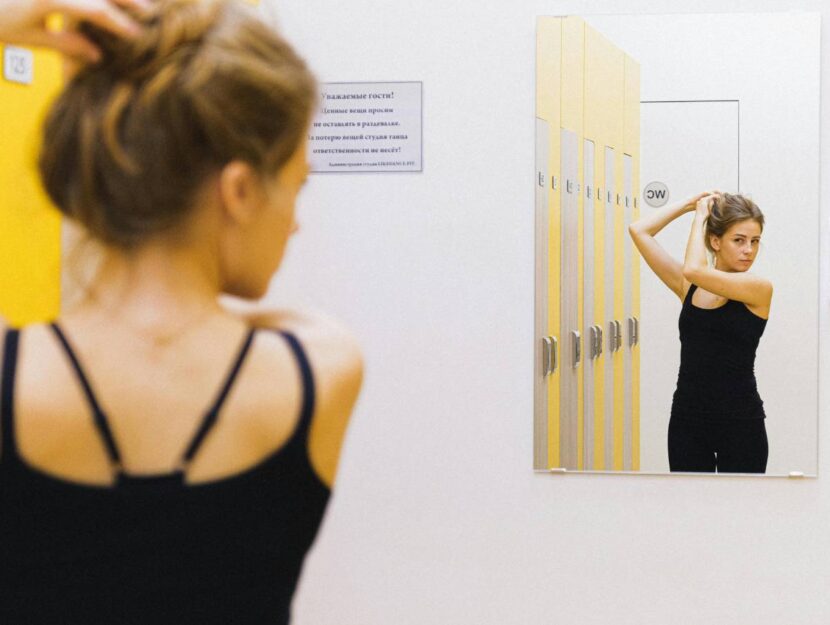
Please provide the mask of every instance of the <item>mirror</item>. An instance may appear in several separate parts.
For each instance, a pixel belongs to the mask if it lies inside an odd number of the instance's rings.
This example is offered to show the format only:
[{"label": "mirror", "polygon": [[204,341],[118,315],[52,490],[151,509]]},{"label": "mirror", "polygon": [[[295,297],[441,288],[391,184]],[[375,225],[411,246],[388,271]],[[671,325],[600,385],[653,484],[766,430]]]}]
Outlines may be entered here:
[{"label": "mirror", "polygon": [[[749,273],[766,278],[774,287],[768,320],[756,352],[754,374],[766,417],[763,422],[768,443],[765,475],[817,475],[819,223],[819,14],[770,14],[545,16],[537,19],[536,146],[536,283],[534,373],[534,467],[538,470],[669,473],[668,432],[681,355],[678,321],[683,301],[642,261],[627,226],[700,192],[712,189],[749,196],[766,217],[759,252]],[[661,247],[682,265],[694,212],[674,219],[654,237]],[[723,464],[728,443],[710,444]],[[740,446],[748,440],[745,430],[734,430]],[[718,372],[728,358],[717,358],[711,369]],[[712,427],[695,430],[710,436]]]}]

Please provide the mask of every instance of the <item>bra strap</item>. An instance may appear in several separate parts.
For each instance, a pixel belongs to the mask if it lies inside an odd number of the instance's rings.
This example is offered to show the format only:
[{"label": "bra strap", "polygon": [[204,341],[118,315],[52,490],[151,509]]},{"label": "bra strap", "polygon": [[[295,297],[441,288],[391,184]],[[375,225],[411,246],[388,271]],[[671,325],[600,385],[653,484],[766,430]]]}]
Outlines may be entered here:
[{"label": "bra strap", "polygon": [[104,442],[111,464],[120,469],[121,465],[121,457],[107,419],[92,390],[91,386],[69,341],[57,323],[53,322],[50,326],[61,344],[69,359],[75,372],[76,376],[82,387],[92,411],[95,424]]},{"label": "bra strap", "polygon": [[220,411],[237,377],[246,357],[250,350],[256,330],[252,328],[248,332],[224,384],[215,401],[204,417],[200,426],[182,458],[182,464],[185,468],[192,460],[206,436],[215,425]]},{"label": "bra strap", "polygon": [[0,395],[0,429],[2,433],[2,461],[4,462],[16,456],[17,452],[14,434],[13,405],[14,389],[16,374],[19,339],[19,330],[9,328],[6,332],[4,340],[2,371],[2,395]]},{"label": "bra strap", "polygon": [[300,342],[293,334],[280,330],[276,330],[286,341],[295,358],[301,377],[303,396],[300,418],[295,435],[305,442],[308,436],[315,406],[315,386],[313,374],[310,363]]}]

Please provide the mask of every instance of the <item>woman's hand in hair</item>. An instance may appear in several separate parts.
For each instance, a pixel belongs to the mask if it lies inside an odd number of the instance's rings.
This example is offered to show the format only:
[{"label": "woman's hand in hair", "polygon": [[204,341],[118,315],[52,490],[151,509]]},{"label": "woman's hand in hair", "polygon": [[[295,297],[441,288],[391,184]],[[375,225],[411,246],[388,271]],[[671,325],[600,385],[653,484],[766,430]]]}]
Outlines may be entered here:
[{"label": "woman's hand in hair", "polygon": [[686,212],[693,212],[697,210],[697,207],[700,200],[708,196],[718,193],[714,191],[704,191],[688,198],[685,202],[682,209]]},{"label": "woman's hand in hair", "polygon": [[53,48],[73,59],[80,61],[95,62],[100,59],[100,51],[95,45],[72,28],[57,31],[47,27],[47,18],[54,13],[62,14],[72,23],[83,21],[91,22],[121,37],[130,38],[140,34],[140,26],[123,10],[129,8],[139,10],[149,7],[149,0],[0,0],[0,42]]},{"label": "woman's hand in hair", "polygon": [[695,205],[695,212],[705,219],[709,217],[713,203],[718,196],[716,192],[707,193],[700,196]]}]

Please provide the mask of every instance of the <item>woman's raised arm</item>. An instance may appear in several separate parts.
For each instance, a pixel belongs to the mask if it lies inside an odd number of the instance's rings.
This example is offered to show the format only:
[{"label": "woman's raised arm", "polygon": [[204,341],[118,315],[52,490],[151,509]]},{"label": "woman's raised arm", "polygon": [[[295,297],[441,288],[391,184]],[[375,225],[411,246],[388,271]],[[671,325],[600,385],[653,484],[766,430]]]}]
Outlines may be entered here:
[{"label": "woman's raised arm", "polygon": [[629,226],[629,232],[635,245],[649,266],[663,283],[669,288],[682,300],[685,294],[683,270],[683,264],[672,256],[656,241],[655,236],[667,225],[685,213],[695,210],[696,202],[708,193],[702,193],[683,202],[667,206],[648,216],[642,218]]}]

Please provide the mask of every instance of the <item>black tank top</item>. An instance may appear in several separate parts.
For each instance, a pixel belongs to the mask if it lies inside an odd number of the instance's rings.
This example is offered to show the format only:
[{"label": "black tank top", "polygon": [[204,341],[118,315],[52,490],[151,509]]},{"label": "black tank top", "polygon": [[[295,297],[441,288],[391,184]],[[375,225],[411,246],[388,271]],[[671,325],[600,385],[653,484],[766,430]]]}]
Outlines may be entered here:
[{"label": "black tank top", "polygon": [[218,396],[183,454],[180,471],[148,477],[127,475],[121,468],[118,445],[76,357],[59,326],[52,327],[67,352],[86,395],[117,480],[115,486],[90,486],[52,476],[29,465],[18,455],[14,433],[14,386],[19,331],[9,329],[5,338],[0,409],[3,454],[0,458],[0,624],[88,624],[284,624],[290,621],[290,605],[304,558],[317,533],[330,493],[316,475],[308,458],[307,445],[315,395],[311,367],[296,337],[281,332],[295,356],[303,385],[302,411],[293,434],[284,445],[249,470],[215,481],[189,485],[184,480],[187,467],[221,415],[222,406],[253,341],[254,331],[249,332]]},{"label": "black tank top", "polygon": [[756,351],[767,321],[751,312],[742,301],[729,300],[719,308],[707,309],[694,306],[691,299],[698,286],[691,285],[682,306],[679,322],[681,349],[680,367],[672,407],[672,418],[688,420],[713,421],[765,418],[763,403],[758,393],[754,369]]}]

